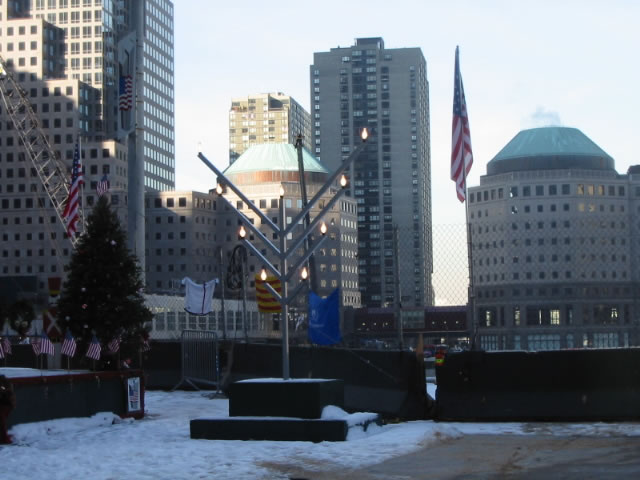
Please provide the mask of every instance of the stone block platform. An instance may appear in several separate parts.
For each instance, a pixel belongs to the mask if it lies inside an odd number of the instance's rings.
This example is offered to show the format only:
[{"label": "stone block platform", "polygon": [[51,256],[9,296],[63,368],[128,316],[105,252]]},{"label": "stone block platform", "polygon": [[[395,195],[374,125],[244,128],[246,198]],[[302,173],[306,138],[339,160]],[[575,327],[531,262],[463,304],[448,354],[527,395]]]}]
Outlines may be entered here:
[{"label": "stone block platform", "polygon": [[[229,400],[229,417],[193,419],[190,423],[191,439],[230,440],[315,441],[346,441],[349,430],[355,428],[366,430],[371,423],[381,423],[377,414],[359,414],[355,419],[341,410],[344,404],[344,386],[342,380],[312,379],[254,379],[237,382],[231,385]],[[321,419],[325,407],[330,407],[336,412],[341,412],[345,415],[335,414]]]}]

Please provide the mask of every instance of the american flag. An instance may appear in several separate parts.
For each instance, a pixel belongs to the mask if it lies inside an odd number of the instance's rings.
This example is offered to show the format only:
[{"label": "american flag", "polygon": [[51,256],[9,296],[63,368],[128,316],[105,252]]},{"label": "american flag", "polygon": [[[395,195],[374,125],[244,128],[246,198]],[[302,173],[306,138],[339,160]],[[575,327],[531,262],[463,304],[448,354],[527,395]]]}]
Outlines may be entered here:
[{"label": "american flag", "polygon": [[137,404],[140,399],[139,388],[139,384],[130,384],[128,385],[129,395],[129,400],[130,404],[138,405]]},{"label": "american flag", "polygon": [[40,354],[54,355],[55,349],[54,351],[54,346],[53,344],[47,335],[45,331],[43,331],[41,335],[40,348]]},{"label": "american flag", "polygon": [[61,347],[61,354],[66,355],[72,358],[75,354],[77,346],[75,340],[72,335],[70,331],[67,331]]},{"label": "american flag", "polygon": [[4,348],[3,350],[1,343],[0,346],[0,359],[4,359],[5,357]]},{"label": "american flag", "polygon": [[473,158],[470,135],[470,129],[462,79],[459,66],[459,50],[456,46],[455,62],[452,136],[451,178],[456,184],[457,195],[460,202],[464,202],[466,197],[466,177],[470,171],[473,162]]},{"label": "american flag", "polygon": [[8,355],[12,354],[12,349],[11,344],[8,338],[5,335],[2,340],[2,347],[5,354]]},{"label": "american flag", "polygon": [[79,208],[80,188],[84,183],[84,175],[83,177],[79,140],[75,146],[72,168],[72,172],[71,183],[68,196],[63,214],[65,220],[67,225],[67,235],[72,239],[77,231],[77,223],[79,219]]},{"label": "american flag", "polygon": [[144,352],[148,351],[151,349],[150,342],[148,338],[143,338],[141,346],[141,351]]},{"label": "american flag", "polygon": [[133,106],[133,81],[131,75],[127,75],[119,77],[119,106],[120,110],[124,111],[131,110]]},{"label": "american flag", "polygon": [[86,356],[94,360],[99,360],[100,358],[101,351],[101,347],[100,343],[95,335],[94,335],[92,339],[86,354]]},{"label": "american flag", "polygon": [[98,196],[100,197],[109,191],[110,185],[107,175],[105,174],[97,184],[96,188]]},{"label": "american flag", "polygon": [[36,336],[31,339],[31,344],[33,351],[36,356],[40,355],[41,351],[41,342],[42,338],[40,336]]},{"label": "american flag", "polygon": [[108,344],[109,352],[114,353],[118,352],[120,344],[120,337],[116,335]]}]

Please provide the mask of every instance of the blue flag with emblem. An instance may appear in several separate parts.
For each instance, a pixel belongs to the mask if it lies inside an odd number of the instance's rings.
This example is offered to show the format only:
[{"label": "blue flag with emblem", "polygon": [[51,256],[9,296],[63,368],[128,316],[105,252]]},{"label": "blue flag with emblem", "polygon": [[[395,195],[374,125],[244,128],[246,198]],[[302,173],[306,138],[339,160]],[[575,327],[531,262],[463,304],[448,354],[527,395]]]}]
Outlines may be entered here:
[{"label": "blue flag with emblem", "polygon": [[311,343],[319,345],[330,345],[338,343],[342,340],[340,330],[339,305],[339,288],[337,288],[324,300],[313,292],[309,292],[309,300],[310,316],[308,332],[308,336]]}]

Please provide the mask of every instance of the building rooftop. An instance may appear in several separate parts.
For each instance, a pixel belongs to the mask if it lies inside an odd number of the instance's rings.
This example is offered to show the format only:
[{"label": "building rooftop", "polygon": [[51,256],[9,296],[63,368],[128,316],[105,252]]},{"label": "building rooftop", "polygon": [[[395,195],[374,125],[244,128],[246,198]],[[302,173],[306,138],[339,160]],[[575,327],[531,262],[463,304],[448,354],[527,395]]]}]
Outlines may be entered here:
[{"label": "building rooftop", "polygon": [[[293,145],[285,143],[270,143],[264,144],[253,145],[246,151],[232,164],[223,172],[226,176],[243,173],[271,171],[292,172],[298,172],[298,160],[296,148]],[[303,148],[303,162],[305,173],[317,173],[328,174],[329,172],[326,167],[317,160],[307,149]]]},{"label": "building rooftop", "polygon": [[496,175],[516,171],[562,169],[615,170],[614,160],[596,144],[579,130],[575,128],[561,127],[543,127],[521,131],[487,164],[487,175]]}]

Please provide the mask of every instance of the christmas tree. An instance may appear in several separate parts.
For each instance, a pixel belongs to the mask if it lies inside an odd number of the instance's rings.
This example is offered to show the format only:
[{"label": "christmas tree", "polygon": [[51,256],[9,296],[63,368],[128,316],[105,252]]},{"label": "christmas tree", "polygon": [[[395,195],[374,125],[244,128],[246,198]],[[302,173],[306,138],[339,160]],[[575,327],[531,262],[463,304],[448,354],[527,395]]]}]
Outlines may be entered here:
[{"label": "christmas tree", "polygon": [[94,334],[105,343],[118,336],[123,342],[130,341],[138,343],[146,338],[145,323],[151,321],[152,315],[150,311],[144,304],[141,272],[135,257],[127,248],[125,234],[114,211],[110,207],[105,196],[101,196],[86,221],[86,231],[79,239],[67,269],[68,275],[63,287],[58,304],[58,321],[64,328],[68,328],[76,339],[88,345]]}]

